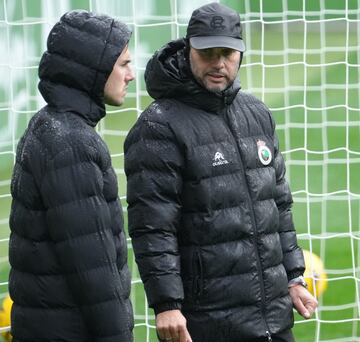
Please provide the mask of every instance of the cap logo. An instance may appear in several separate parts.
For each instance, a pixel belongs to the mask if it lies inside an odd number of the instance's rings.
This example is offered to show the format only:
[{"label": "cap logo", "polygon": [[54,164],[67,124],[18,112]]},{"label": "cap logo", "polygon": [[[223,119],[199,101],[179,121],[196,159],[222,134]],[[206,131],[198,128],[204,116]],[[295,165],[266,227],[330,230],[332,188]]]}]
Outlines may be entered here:
[{"label": "cap logo", "polygon": [[225,29],[225,26],[223,25],[224,19],[222,16],[213,16],[211,21],[210,24],[211,28],[214,29],[221,29],[221,30]]}]

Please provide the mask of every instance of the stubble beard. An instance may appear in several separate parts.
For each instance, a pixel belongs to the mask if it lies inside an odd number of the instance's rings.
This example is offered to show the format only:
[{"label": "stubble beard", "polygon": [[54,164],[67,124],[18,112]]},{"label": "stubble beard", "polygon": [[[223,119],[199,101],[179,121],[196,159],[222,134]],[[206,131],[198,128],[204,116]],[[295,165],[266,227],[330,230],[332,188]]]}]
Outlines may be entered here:
[{"label": "stubble beard", "polygon": [[236,77],[236,74],[234,78],[234,79],[230,80],[228,76],[224,75],[226,82],[218,85],[214,84],[211,84],[211,82],[206,80],[206,78],[207,74],[201,76],[201,78],[196,72],[196,68],[195,70],[191,64],[191,70],[194,77],[197,82],[204,88],[208,91],[212,93],[219,93],[225,90],[233,83]]}]

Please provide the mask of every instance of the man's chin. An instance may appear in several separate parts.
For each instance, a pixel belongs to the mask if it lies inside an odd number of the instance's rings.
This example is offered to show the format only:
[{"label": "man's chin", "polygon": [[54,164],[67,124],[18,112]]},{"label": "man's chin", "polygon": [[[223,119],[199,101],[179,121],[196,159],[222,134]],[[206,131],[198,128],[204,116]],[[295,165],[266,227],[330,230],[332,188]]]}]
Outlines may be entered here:
[{"label": "man's chin", "polygon": [[124,102],[124,98],[120,99],[109,99],[105,100],[105,104],[116,107],[121,106]]},{"label": "man's chin", "polygon": [[214,93],[218,93],[221,92],[227,88],[227,85],[207,85],[205,88],[210,92]]},{"label": "man's chin", "polygon": [[229,84],[229,82],[227,82],[224,80],[221,82],[212,82],[209,80],[205,80],[204,85],[205,87],[208,91],[216,93],[221,92],[228,88]]},{"label": "man's chin", "polygon": [[225,90],[229,87],[232,82],[212,82],[207,79],[203,78],[196,78],[197,82],[204,88],[208,91],[212,93],[219,93]]}]

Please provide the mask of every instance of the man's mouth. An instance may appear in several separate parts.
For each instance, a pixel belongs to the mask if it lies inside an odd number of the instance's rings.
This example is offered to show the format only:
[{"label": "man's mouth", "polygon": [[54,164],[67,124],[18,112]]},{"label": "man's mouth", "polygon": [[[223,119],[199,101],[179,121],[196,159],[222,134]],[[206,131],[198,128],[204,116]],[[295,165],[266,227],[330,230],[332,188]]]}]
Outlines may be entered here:
[{"label": "man's mouth", "polygon": [[208,73],[207,76],[212,80],[216,82],[217,81],[223,81],[225,77],[223,74],[215,73]]}]

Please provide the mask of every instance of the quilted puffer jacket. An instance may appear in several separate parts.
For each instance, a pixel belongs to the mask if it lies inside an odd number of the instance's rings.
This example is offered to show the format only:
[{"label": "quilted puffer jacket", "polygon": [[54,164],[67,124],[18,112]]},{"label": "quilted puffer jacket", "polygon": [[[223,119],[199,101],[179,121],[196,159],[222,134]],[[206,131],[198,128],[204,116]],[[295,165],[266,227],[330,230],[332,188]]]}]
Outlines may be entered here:
[{"label": "quilted puffer jacket", "polygon": [[9,282],[10,295],[14,302],[11,320],[14,341],[39,342],[61,341],[72,342],[109,342],[132,341],[133,315],[129,299],[130,287],[130,276],[127,264],[127,245],[123,225],[123,218],[118,196],[117,180],[106,144],[95,131],[94,127],[105,114],[103,95],[104,86],[116,60],[127,43],[131,34],[126,26],[108,17],[81,11],[73,11],[64,15],[51,31],[48,40],[48,50],[43,55],[39,68],[40,83],[39,88],[48,105],[34,115],[18,145],[11,186],[12,202],[10,221],[11,234],[9,248],[9,256],[11,267]]},{"label": "quilted puffer jacket", "polygon": [[292,302],[288,292],[288,280],[302,274],[304,267],[302,252],[298,246],[291,213],[292,196],[285,178],[285,165],[279,149],[272,115],[264,104],[252,96],[240,91],[238,81],[222,93],[210,93],[199,85],[191,75],[184,51],[186,42],[177,39],[156,53],[147,65],[145,77],[148,92],[155,100],[142,114],[125,141],[125,166],[128,179],[129,229],[141,276],[144,283],[150,306],[157,312],[180,308],[187,319],[188,328],[194,342],[242,342],[254,338],[270,336],[291,328],[293,324]]}]

